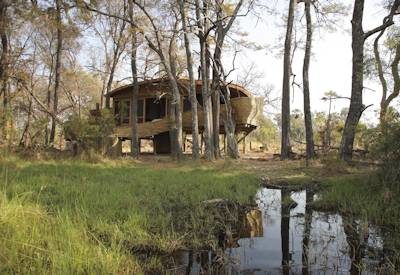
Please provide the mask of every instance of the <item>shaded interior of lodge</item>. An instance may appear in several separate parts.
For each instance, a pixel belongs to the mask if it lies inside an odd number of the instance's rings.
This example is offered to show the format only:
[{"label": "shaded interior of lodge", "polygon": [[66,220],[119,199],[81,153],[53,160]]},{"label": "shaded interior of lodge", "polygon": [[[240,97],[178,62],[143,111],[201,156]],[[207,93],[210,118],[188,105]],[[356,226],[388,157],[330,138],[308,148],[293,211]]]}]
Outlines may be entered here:
[{"label": "shaded interior of lodge", "polygon": [[[152,153],[165,154],[171,152],[170,139],[169,133],[171,122],[169,114],[172,95],[168,79],[163,78],[140,81],[139,83],[138,106],[137,110],[138,124],[138,137],[141,142],[143,151],[143,143],[148,144],[152,144]],[[263,98],[254,96],[243,87],[235,84],[227,84],[231,95],[231,101],[233,116],[236,126],[235,134],[239,143],[245,144],[245,137],[252,131],[257,128],[258,116],[262,113],[263,105]],[[115,89],[105,96],[112,98],[112,110],[114,114],[116,122],[116,128],[113,137],[118,139],[114,144],[115,150],[121,152],[123,142],[131,140],[131,127],[130,102],[132,94],[132,83]],[[191,151],[192,130],[191,127],[191,104],[188,97],[189,83],[188,79],[179,79],[178,82],[181,95],[182,117],[182,123],[184,139],[183,150],[186,152]],[[202,82],[198,80],[196,83],[196,95],[198,103],[198,120],[201,144],[203,144],[204,116],[202,107],[203,103],[201,88]],[[225,101],[222,95],[220,101],[221,105],[220,110],[220,140],[222,151],[225,147],[225,136],[224,121],[226,114]]]}]

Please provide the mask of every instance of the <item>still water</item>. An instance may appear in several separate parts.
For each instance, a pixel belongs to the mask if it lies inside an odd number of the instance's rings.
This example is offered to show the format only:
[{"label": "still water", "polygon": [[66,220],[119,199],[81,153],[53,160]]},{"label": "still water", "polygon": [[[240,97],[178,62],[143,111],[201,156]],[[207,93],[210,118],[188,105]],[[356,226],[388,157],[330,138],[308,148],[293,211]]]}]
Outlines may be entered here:
[{"label": "still water", "polygon": [[170,274],[386,274],[383,252],[383,241],[379,236],[378,230],[368,224],[347,216],[313,211],[309,205],[317,197],[310,191],[291,192],[283,190],[262,188],[258,192],[256,196],[257,207],[247,212],[244,218],[246,223],[246,229],[238,233],[238,238],[222,248],[215,251],[193,251],[181,253],[178,266],[170,270]]}]

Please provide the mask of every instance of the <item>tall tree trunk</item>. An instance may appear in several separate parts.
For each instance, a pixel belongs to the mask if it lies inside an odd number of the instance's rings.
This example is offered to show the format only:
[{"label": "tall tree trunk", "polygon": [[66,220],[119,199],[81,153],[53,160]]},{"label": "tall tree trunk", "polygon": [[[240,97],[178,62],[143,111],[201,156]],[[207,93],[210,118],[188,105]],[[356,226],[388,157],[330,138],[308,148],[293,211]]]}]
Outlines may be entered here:
[{"label": "tall tree trunk", "polygon": [[304,107],[305,124],[306,140],[306,155],[308,159],[313,158],[315,154],[314,147],[313,132],[311,111],[310,104],[309,76],[309,69],[311,52],[312,40],[312,21],[310,9],[311,4],[309,0],[305,0],[305,12],[307,24],[307,30],[305,51],[303,67],[303,85]]},{"label": "tall tree trunk", "polygon": [[[48,78],[47,92],[46,99],[46,104],[47,110],[50,110],[51,104],[51,88],[53,76],[54,58],[52,53],[51,56],[51,65]],[[46,116],[46,120],[45,139],[45,145],[48,146],[49,144],[49,124],[51,120],[51,115],[47,113]]]},{"label": "tall tree trunk", "polygon": [[226,113],[224,120],[224,125],[227,141],[227,155],[232,158],[238,158],[239,156],[238,148],[235,133],[235,123],[232,112],[230,89],[226,83],[226,77],[222,62],[222,49],[224,44],[224,40],[234,21],[244,1],[240,0],[236,6],[229,20],[225,26],[223,24],[223,17],[222,2],[217,3],[218,8],[217,13],[217,20],[215,34],[216,32],[216,43],[214,52],[213,81],[212,89],[213,97],[214,111],[217,112],[214,116],[214,141],[218,144],[217,151],[214,153],[219,156],[219,132],[220,102],[220,89],[221,85],[224,99],[224,106]]},{"label": "tall tree trunk", "polygon": [[383,130],[384,127],[386,112],[385,103],[387,96],[388,88],[386,79],[385,79],[383,70],[382,61],[380,57],[379,48],[379,41],[382,36],[383,36],[384,32],[384,30],[375,38],[374,43],[374,45],[373,50],[374,48],[375,65],[378,73],[378,77],[380,81],[382,88],[382,95],[380,105],[381,109],[380,110],[380,124]]},{"label": "tall tree trunk", "polygon": [[[131,33],[131,70],[133,82],[132,90],[131,103],[131,153],[132,157],[138,158],[140,153],[138,133],[138,117],[137,113],[138,107],[138,101],[139,87],[138,82],[137,59],[137,51],[138,45],[137,32],[135,26],[131,25],[130,29]],[[134,18],[133,11],[133,4],[132,0],[129,0],[128,4],[129,6],[129,17],[132,22]]]},{"label": "tall tree trunk", "polygon": [[210,98],[208,79],[206,51],[206,39],[204,29],[205,20],[202,11],[199,0],[195,0],[196,9],[196,13],[197,23],[199,31],[200,49],[201,75],[202,81],[202,92],[203,104],[204,126],[203,137],[205,145],[204,155],[207,160],[213,160],[214,158],[212,127],[212,111],[211,96]]},{"label": "tall tree trunk", "polygon": [[[225,34],[224,30],[217,27],[217,42],[215,48],[214,59],[213,82],[213,88],[217,91],[216,95],[218,95],[218,113],[217,124],[219,128],[219,98],[220,94],[219,91],[220,87],[222,87],[224,102],[223,106],[225,109],[225,116],[223,119],[225,132],[227,140],[227,155],[232,158],[239,158],[239,154],[238,147],[235,135],[235,122],[233,117],[232,110],[230,90],[226,82],[225,75],[222,63],[221,56],[221,51],[223,44]],[[218,130],[216,138],[219,143],[219,132]]]},{"label": "tall tree trunk", "polygon": [[105,104],[106,108],[110,109],[110,96],[107,94],[111,91],[114,77],[116,68],[123,50],[125,48],[125,44],[121,44],[124,43],[122,40],[125,34],[124,33],[126,25],[126,21],[122,21],[120,28],[117,35],[113,38],[114,47],[111,66],[108,79],[105,93],[106,93],[105,99]]},{"label": "tall tree trunk", "polygon": [[205,44],[205,55],[206,61],[205,59],[206,69],[206,79],[208,95],[208,108],[210,111],[209,116],[208,114],[209,119],[211,143],[210,148],[211,151],[214,152],[215,143],[214,142],[214,134],[215,130],[213,126],[213,116],[214,118],[212,100],[211,82],[210,78],[211,70],[211,56],[210,45],[207,33],[209,33],[210,27],[210,20],[206,20],[210,17],[209,12],[210,4],[210,0],[203,0],[203,12],[205,36],[204,38]]},{"label": "tall tree trunk", "polygon": [[172,150],[172,156],[178,160],[182,159],[183,132],[182,125],[182,110],[181,97],[179,89],[176,74],[176,58],[177,60],[176,51],[176,45],[175,36],[171,40],[169,51],[169,69],[167,72],[171,87],[172,91],[171,114],[173,114],[173,118],[171,122],[172,140],[171,138],[173,152]]},{"label": "tall tree trunk", "polygon": [[[221,41],[221,23],[218,23],[216,32],[217,34],[217,42],[215,46],[213,59],[215,64],[214,63],[213,70],[211,87],[213,114],[213,127],[214,133],[213,137],[214,145],[214,154],[215,158],[219,158],[220,156],[219,140],[220,118],[220,97],[221,89],[220,91],[221,83],[221,72],[220,68],[222,67],[221,60],[222,51],[221,46],[222,48],[221,42],[223,45],[223,40]],[[221,19],[221,13],[219,10],[217,13],[217,21]]]},{"label": "tall tree trunk", "polygon": [[339,152],[340,158],[347,161],[352,159],[353,147],[355,136],[357,126],[363,111],[366,109],[362,102],[363,82],[364,54],[363,52],[366,39],[377,32],[381,32],[385,29],[393,24],[393,16],[398,13],[400,5],[400,0],[394,0],[391,6],[389,15],[384,18],[382,25],[379,26],[365,33],[362,26],[363,20],[364,4],[364,0],[355,0],[354,5],[352,21],[352,51],[353,55],[352,64],[352,85],[350,106],[342,136],[342,138]]},{"label": "tall tree trunk", "polygon": [[[220,120],[220,74],[216,71],[217,64],[213,68],[213,74],[211,87],[212,101],[213,124],[214,136],[213,134],[214,146],[214,157],[218,159],[220,156],[219,138]],[[221,49],[216,45],[214,53],[214,62],[219,62],[221,58]]]},{"label": "tall tree trunk", "polygon": [[281,131],[282,129],[281,138],[281,158],[282,160],[290,158],[291,149],[290,142],[290,84],[291,62],[291,54],[292,34],[294,18],[294,11],[296,3],[296,0],[290,0],[288,13],[286,34],[285,38],[284,53],[283,76],[282,96],[282,100]]},{"label": "tall tree trunk", "polygon": [[[146,8],[138,1],[132,1],[145,15],[152,25],[156,41],[156,45],[152,40],[145,32],[141,31],[150,48],[158,55],[163,65],[169,80],[172,92],[171,109],[170,115],[171,121],[170,134],[176,132],[176,138],[172,138],[172,147],[176,147],[175,153],[174,153],[178,160],[182,158],[182,137],[183,139],[182,130],[182,113],[181,98],[176,75],[176,46],[177,22],[175,22],[175,27],[173,35],[170,41],[169,50],[169,59],[168,61],[165,55],[163,49],[161,33],[156,26],[153,19],[146,10]],[[130,22],[138,29],[138,25],[133,21]]]},{"label": "tall tree trunk", "polygon": [[393,91],[388,95],[388,87],[386,79],[384,73],[379,51],[379,40],[383,35],[385,30],[382,30],[376,38],[374,42],[374,52],[376,67],[378,74],[379,79],[382,87],[382,93],[380,105],[380,115],[379,119],[380,119],[381,130],[384,131],[386,127],[385,127],[387,123],[386,118],[387,110],[392,100],[396,98],[399,94],[400,90],[400,79],[398,65],[399,67],[400,55],[400,42],[396,45],[396,49],[394,58],[391,65],[391,71],[394,83],[393,87]]},{"label": "tall tree trunk", "polygon": [[189,87],[189,97],[191,105],[191,112],[192,118],[191,122],[192,128],[192,155],[193,159],[198,159],[200,154],[199,149],[199,137],[198,118],[197,107],[196,88],[195,79],[193,69],[193,60],[191,47],[189,39],[189,30],[187,26],[187,22],[184,0],[179,0],[179,4],[182,22],[182,26],[184,33],[184,39],[186,54],[187,66],[189,77],[190,84]]},{"label": "tall tree trunk", "polygon": [[356,130],[359,120],[363,111],[362,94],[363,89],[364,47],[365,40],[362,26],[364,6],[364,0],[356,0],[354,3],[354,7],[352,21],[352,52],[353,56],[352,63],[352,80],[351,99],[349,111],[346,119],[345,126],[343,131],[340,149],[340,158],[344,160],[351,160]]},{"label": "tall tree trunk", "polygon": [[213,77],[212,83],[211,87],[212,101],[213,133],[214,157],[217,159],[221,157],[219,140],[220,128],[220,89],[217,81],[216,86],[214,84],[214,75]]},{"label": "tall tree trunk", "polygon": [[55,117],[57,116],[58,108],[58,96],[60,83],[61,65],[63,39],[62,32],[61,6],[61,0],[56,0],[56,13],[57,35],[57,45],[56,52],[55,75],[54,89],[53,100],[53,111],[52,109],[53,115],[51,125],[51,127],[49,143],[54,145],[55,134],[56,130],[56,121]]},{"label": "tall tree trunk", "polygon": [[7,1],[0,1],[0,28],[1,50],[2,48],[0,59],[0,96],[3,96],[3,131],[2,133],[4,142],[8,142],[9,138],[9,129],[11,125],[10,118],[8,87],[8,82],[9,52],[9,42],[7,33],[9,26],[9,18],[7,14],[7,10],[10,3]]},{"label": "tall tree trunk", "polygon": [[235,123],[232,112],[232,107],[230,99],[230,90],[228,86],[226,85],[222,90],[224,91],[223,96],[224,94],[224,106],[226,111],[226,115],[224,119],[224,125],[227,141],[227,154],[230,158],[234,158],[235,159],[239,158],[239,154],[238,147],[235,135]]}]

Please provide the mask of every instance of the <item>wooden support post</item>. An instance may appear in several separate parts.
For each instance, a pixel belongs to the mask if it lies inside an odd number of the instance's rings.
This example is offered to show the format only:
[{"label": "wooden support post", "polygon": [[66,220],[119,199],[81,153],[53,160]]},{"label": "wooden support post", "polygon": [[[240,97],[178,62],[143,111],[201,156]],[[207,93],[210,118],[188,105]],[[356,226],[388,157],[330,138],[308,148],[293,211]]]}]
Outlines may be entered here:
[{"label": "wooden support post", "polygon": [[183,134],[183,152],[186,152],[186,142],[187,136],[185,132]]},{"label": "wooden support post", "polygon": [[227,150],[226,147],[226,135],[225,133],[223,137],[224,139],[224,154],[226,155]]},{"label": "wooden support post", "polygon": [[246,135],[243,139],[243,154],[247,153],[246,152]]}]

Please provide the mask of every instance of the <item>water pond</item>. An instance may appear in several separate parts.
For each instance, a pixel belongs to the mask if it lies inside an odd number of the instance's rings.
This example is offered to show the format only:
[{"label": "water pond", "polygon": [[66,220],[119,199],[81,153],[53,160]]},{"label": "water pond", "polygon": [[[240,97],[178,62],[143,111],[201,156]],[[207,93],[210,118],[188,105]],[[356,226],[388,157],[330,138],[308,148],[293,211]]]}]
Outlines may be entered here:
[{"label": "water pond", "polygon": [[244,225],[239,231],[236,238],[225,239],[221,247],[212,251],[186,251],[179,254],[175,266],[168,271],[169,274],[387,274],[384,250],[384,241],[380,236],[380,231],[369,224],[350,217],[332,213],[326,213],[313,210],[311,204],[316,197],[313,192],[304,190],[297,192],[292,192],[285,190],[263,188],[258,191],[256,198],[257,207],[248,210],[244,216]]}]

